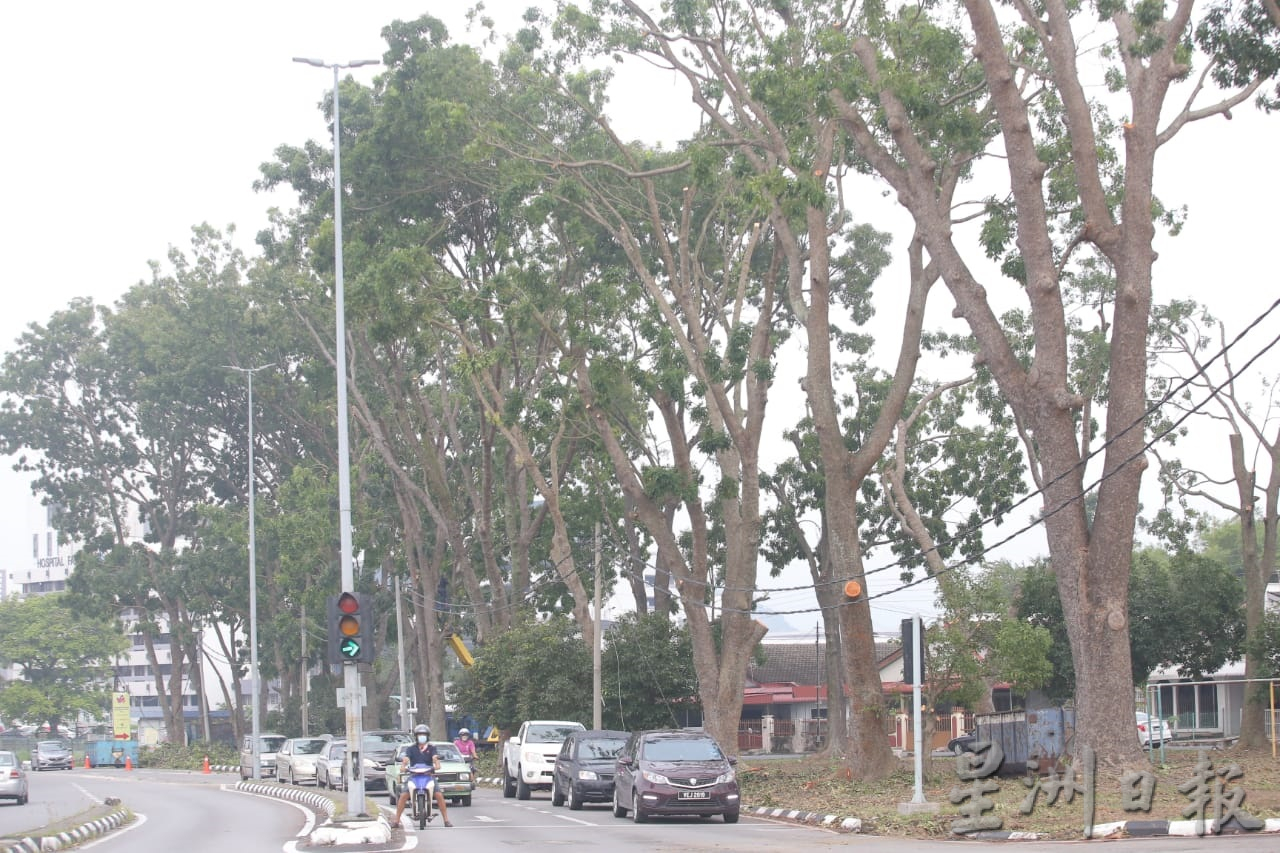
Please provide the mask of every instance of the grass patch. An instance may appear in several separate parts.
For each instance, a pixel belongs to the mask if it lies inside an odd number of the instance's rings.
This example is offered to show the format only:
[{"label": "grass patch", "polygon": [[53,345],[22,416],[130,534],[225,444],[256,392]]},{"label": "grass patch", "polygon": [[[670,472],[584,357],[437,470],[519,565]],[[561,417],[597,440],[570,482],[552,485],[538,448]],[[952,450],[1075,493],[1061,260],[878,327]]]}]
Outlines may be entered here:
[{"label": "grass patch", "polygon": [[[790,809],[862,819],[863,831],[883,835],[924,838],[956,837],[951,825],[964,817],[949,798],[953,790],[970,785],[957,777],[954,758],[935,758],[923,786],[926,799],[941,806],[939,814],[899,815],[898,804],[911,801],[915,787],[910,758],[889,779],[871,784],[849,780],[845,763],[823,758],[760,760],[742,755],[737,768],[744,806]],[[1079,792],[1067,803],[1065,790],[1049,805],[1045,787],[1049,777],[1038,777],[1042,787],[1028,815],[1021,810],[1031,792],[1025,777],[995,777],[999,789],[986,795],[995,806],[983,815],[998,819],[1003,830],[1036,832],[1055,839],[1081,839],[1085,822],[1084,796]],[[1187,820],[1183,812],[1193,801],[1177,787],[1197,778],[1197,751],[1168,751],[1166,765],[1152,768],[1156,788],[1148,810],[1125,811],[1120,780],[1106,778],[1101,770],[1096,778],[1093,824],[1132,820]],[[1266,754],[1211,750],[1203,753],[1218,774],[1234,763],[1242,773],[1237,779],[1216,777],[1226,791],[1239,787],[1246,793],[1241,808],[1255,818],[1280,818],[1280,761]],[[1212,821],[1213,807],[1211,800],[1205,818]]]}]

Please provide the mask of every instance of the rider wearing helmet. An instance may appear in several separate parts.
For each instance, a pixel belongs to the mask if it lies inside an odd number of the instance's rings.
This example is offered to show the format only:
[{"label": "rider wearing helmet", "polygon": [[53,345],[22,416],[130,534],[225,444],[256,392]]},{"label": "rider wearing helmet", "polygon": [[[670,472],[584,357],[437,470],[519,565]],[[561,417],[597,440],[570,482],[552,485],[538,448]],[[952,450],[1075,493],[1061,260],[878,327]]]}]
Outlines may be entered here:
[{"label": "rider wearing helmet", "polygon": [[476,747],[474,741],[471,740],[471,734],[468,728],[462,727],[459,731],[454,743],[460,753],[467,762],[473,762],[476,756]]},{"label": "rider wearing helmet", "polygon": [[476,744],[471,738],[471,734],[468,728],[462,726],[454,743],[464,761],[470,766],[472,780],[470,785],[473,791],[476,787]]},{"label": "rider wearing helmet", "polygon": [[[434,747],[429,742],[431,729],[425,724],[420,724],[414,728],[415,743],[406,750],[402,762],[401,777],[406,784],[402,784],[402,790],[397,803],[397,809],[393,826],[399,825],[410,796],[410,787],[407,783],[409,766],[415,765],[430,765],[435,772],[439,771],[440,759]],[[436,787],[435,792],[435,800],[446,827],[451,827],[444,798],[442,792]]]}]

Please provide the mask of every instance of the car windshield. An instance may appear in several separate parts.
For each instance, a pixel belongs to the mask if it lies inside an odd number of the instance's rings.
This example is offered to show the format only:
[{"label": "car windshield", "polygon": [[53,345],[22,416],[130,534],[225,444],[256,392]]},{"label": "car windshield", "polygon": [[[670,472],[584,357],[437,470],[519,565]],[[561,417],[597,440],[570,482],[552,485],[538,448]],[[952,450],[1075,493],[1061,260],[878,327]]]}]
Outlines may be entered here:
[{"label": "car windshield", "polygon": [[372,733],[366,734],[363,740],[366,749],[377,749],[395,746],[404,743],[412,743],[412,737],[406,733],[398,732],[384,732],[380,733]]},{"label": "car windshield", "polygon": [[321,753],[328,741],[321,739],[310,739],[306,740],[298,740],[295,744],[295,754],[312,755]]},{"label": "car windshield", "polygon": [[38,748],[42,750],[60,750],[65,748],[62,743],[58,741],[40,741],[38,744]]},{"label": "car windshield", "polygon": [[282,736],[265,736],[260,739],[260,751],[270,753],[278,752],[286,739]]},{"label": "car windshield", "polygon": [[617,758],[626,743],[626,739],[593,739],[579,741],[579,757],[584,760],[609,759]]},{"label": "car windshield", "polygon": [[442,762],[462,762],[462,758],[460,752],[452,744],[438,743],[434,745],[437,754]]},{"label": "car windshield", "polygon": [[724,756],[717,744],[712,740],[703,738],[686,739],[665,738],[647,741],[644,746],[643,758],[650,761],[668,762],[675,761],[701,761],[722,760]]},{"label": "car windshield", "polygon": [[530,726],[526,733],[525,743],[562,743],[573,731],[580,731],[581,727],[566,725],[562,726],[542,725],[542,726]]},{"label": "car windshield", "polygon": [[17,764],[16,757],[13,752],[0,752],[0,766],[13,766]]}]

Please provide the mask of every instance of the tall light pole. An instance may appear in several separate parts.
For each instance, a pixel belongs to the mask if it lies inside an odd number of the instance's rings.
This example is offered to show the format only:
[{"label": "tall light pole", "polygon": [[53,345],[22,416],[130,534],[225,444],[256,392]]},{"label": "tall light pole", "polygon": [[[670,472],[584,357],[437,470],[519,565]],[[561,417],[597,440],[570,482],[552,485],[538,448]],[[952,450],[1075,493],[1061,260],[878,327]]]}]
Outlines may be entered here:
[{"label": "tall light pole", "polygon": [[[339,501],[341,592],[354,592],[352,553],[349,443],[348,432],[347,369],[345,334],[345,307],[343,269],[342,183],[341,178],[339,69],[379,64],[377,60],[352,60],[345,63],[328,63],[316,58],[295,57],[293,61],[333,70],[333,170],[335,265],[336,362],[338,419],[337,424],[339,478]],[[362,712],[359,673],[355,661],[343,663],[343,704],[345,709],[347,750],[346,754],[347,812],[351,815],[364,815],[364,781],[362,765]]]},{"label": "tall light pole", "polygon": [[251,705],[251,721],[253,778],[258,781],[261,777],[260,756],[260,685],[258,663],[256,581],[255,477],[254,468],[254,432],[253,377],[256,372],[276,365],[269,363],[252,368],[243,368],[229,365],[224,367],[246,374],[248,384],[248,448],[249,582]]}]

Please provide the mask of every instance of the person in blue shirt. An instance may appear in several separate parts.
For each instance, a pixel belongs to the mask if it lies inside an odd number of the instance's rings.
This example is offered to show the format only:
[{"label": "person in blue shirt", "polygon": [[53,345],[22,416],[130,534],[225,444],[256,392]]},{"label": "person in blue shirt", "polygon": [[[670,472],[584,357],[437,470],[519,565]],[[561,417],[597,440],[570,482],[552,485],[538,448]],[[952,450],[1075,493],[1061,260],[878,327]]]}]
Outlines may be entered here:
[{"label": "person in blue shirt", "polygon": [[[397,809],[393,826],[398,826],[413,789],[409,779],[409,767],[416,765],[430,765],[435,773],[439,771],[440,759],[434,747],[429,743],[430,729],[426,724],[420,724],[414,728],[415,743],[405,751],[401,770],[402,790],[397,803]],[[439,813],[444,818],[445,827],[453,827],[449,820],[445,800],[441,791],[435,788],[435,799]]]}]

